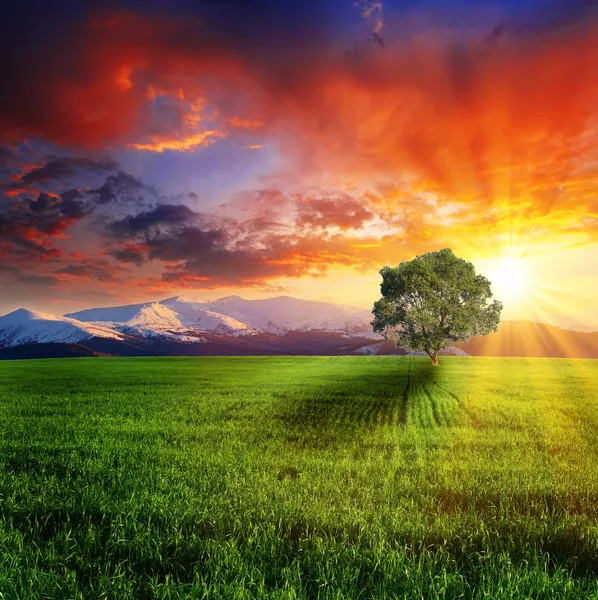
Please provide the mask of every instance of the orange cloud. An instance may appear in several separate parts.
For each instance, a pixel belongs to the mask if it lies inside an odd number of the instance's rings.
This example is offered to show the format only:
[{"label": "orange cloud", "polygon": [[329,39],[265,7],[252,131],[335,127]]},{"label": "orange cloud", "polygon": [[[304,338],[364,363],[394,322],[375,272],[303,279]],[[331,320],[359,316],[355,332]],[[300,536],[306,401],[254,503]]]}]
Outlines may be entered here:
[{"label": "orange cloud", "polygon": [[186,137],[172,137],[161,138],[157,136],[151,136],[150,141],[146,143],[135,143],[127,144],[128,147],[140,150],[151,151],[161,153],[167,150],[183,152],[210,145],[216,141],[212,138],[221,138],[226,137],[227,133],[219,131],[204,131],[204,132],[193,134]]},{"label": "orange cloud", "polygon": [[[282,188],[302,192],[312,187],[367,196],[378,209],[356,205],[347,197],[305,212],[303,225],[359,229],[360,241],[352,240],[346,254],[377,261],[402,253],[405,244],[426,250],[448,239],[450,244],[511,230],[522,234],[534,230],[545,236],[562,234],[595,240],[598,229],[598,204],[594,191],[598,160],[598,29],[592,21],[565,31],[544,31],[524,38],[507,30],[490,49],[482,36],[462,35],[431,26],[426,32],[415,31],[387,44],[384,51],[364,53],[358,61],[327,50],[292,47],[284,52],[253,51],[208,28],[202,20],[101,14],[90,19],[78,34],[65,38],[54,56],[32,61],[28,76],[46,90],[44,106],[14,106],[0,117],[16,131],[41,135],[54,142],[88,147],[116,144],[143,151],[193,151],[226,136],[245,135],[258,128],[262,143],[244,146],[254,150],[268,144],[281,149],[284,169],[269,176]],[[167,98],[175,108],[173,119],[153,120],[157,98]],[[361,2],[363,13],[379,29],[382,6],[376,2]],[[246,226],[271,227],[275,219],[263,217]],[[395,227],[395,235],[387,238],[381,223]],[[331,263],[344,252],[328,254]],[[260,199],[268,205],[277,199]],[[68,68],[58,68],[64,59]]]},{"label": "orange cloud", "polygon": [[264,121],[256,119],[251,119],[243,118],[236,116],[225,118],[224,123],[234,128],[245,129],[258,129],[264,127],[265,125]]}]

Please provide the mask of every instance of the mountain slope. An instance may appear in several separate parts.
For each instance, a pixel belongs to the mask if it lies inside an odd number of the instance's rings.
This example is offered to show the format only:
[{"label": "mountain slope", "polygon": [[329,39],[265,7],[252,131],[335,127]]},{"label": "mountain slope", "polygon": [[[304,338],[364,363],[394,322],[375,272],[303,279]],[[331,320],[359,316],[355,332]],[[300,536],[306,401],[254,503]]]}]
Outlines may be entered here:
[{"label": "mountain slope", "polygon": [[350,333],[364,333],[371,334],[371,311],[368,310],[322,302],[308,301],[285,296],[261,300],[246,300],[237,296],[231,296],[214,301],[212,310],[229,316],[244,322],[255,329],[271,333],[279,334],[289,331],[330,331]]},{"label": "mountain slope", "polygon": [[115,307],[103,308],[95,308],[87,309],[74,313],[64,314],[65,317],[84,322],[116,322],[123,323],[132,319],[146,306],[151,303],[138,304]]},{"label": "mountain slope", "polygon": [[115,339],[123,339],[122,334],[109,328],[89,323],[84,323],[71,318],[55,316],[47,313],[19,309],[0,318],[0,346],[7,347],[13,347],[25,344],[46,343],[75,343],[84,341],[95,337]]},{"label": "mountain slope", "polygon": [[213,332],[236,336],[239,335],[249,335],[255,333],[256,330],[249,326],[244,320],[236,318],[220,311],[214,310],[214,304],[197,302],[182,296],[163,300],[160,304],[175,313],[183,325],[202,331]]},{"label": "mountain slope", "polygon": [[192,329],[201,332],[212,332],[235,336],[265,333],[280,335],[293,331],[321,331],[336,332],[352,335],[360,334],[374,339],[370,324],[372,314],[369,310],[285,297],[280,297],[262,300],[246,300],[237,296],[226,297],[213,302],[199,302],[184,296],[176,296],[159,302],[110,308],[90,309],[65,315],[83,321],[114,326],[119,324],[141,329],[147,334],[152,330],[156,332]]},{"label": "mountain slope", "polygon": [[132,335],[140,335],[144,337],[174,337],[186,342],[197,341],[199,332],[210,332],[233,336],[250,335],[256,332],[246,324],[226,315],[210,310],[211,305],[177,297],[160,302],[101,309],[92,309],[66,315],[71,318],[116,329]]}]

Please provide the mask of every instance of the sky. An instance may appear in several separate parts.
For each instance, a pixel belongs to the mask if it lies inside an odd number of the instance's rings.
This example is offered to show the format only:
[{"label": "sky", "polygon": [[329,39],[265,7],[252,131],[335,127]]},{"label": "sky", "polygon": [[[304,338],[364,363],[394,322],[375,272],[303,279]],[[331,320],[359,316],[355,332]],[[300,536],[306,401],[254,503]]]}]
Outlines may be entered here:
[{"label": "sky", "polygon": [[446,247],[475,264],[505,305],[504,318],[534,320],[582,330],[598,329],[598,3],[591,0],[542,1],[404,0],[232,0],[76,2],[23,1],[1,4],[0,75],[5,83],[0,99],[0,315],[20,307],[61,314],[79,309],[157,300],[185,293],[206,301],[235,293],[249,299],[283,295],[368,307],[379,297],[380,268]]}]

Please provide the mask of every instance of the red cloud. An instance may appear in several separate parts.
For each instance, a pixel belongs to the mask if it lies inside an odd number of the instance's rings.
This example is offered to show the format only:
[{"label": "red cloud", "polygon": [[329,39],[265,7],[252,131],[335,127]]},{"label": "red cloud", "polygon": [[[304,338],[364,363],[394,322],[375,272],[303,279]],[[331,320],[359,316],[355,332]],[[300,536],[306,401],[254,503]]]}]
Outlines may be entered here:
[{"label": "red cloud", "polygon": [[345,194],[334,198],[310,197],[303,198],[296,195],[298,203],[298,213],[297,225],[302,226],[308,226],[318,228],[325,228],[331,226],[336,226],[344,230],[361,228],[375,217],[374,213],[366,206],[364,202]]},{"label": "red cloud", "polygon": [[[485,35],[474,38],[437,29],[402,37],[383,51],[363,54],[360,61],[342,58],[316,44],[314,48],[285,47],[269,38],[245,46],[196,17],[159,17],[106,13],[97,15],[52,47],[52,51],[27,57],[23,74],[0,100],[0,124],[5,132],[23,135],[39,134],[54,142],[85,146],[119,143],[154,151],[193,149],[231,131],[258,128],[265,138],[277,138],[290,162],[304,180],[322,176],[329,182],[373,186],[398,178],[413,190],[460,198],[464,202],[533,202],[549,213],[558,199],[545,192],[564,184],[587,209],[590,180],[596,175],[591,165],[598,146],[594,111],[598,97],[598,29],[591,23],[563,32],[546,31],[524,38],[501,30],[500,44],[484,45]],[[169,112],[156,120],[154,100],[158,96],[170,98]],[[378,15],[377,3],[364,3],[367,15]],[[30,93],[32,85],[45,91],[43,95]]]},{"label": "red cloud", "polygon": [[[160,132],[152,129],[153,108],[150,102],[158,93],[182,100],[187,98],[194,109],[198,109],[209,81],[217,80],[219,87],[224,80],[238,89],[242,83],[244,70],[239,61],[225,49],[198,18],[158,18],[132,14],[99,14],[53,41],[50,52],[45,45],[32,44],[26,55],[16,61],[11,69],[20,71],[0,99],[0,131],[7,137],[19,138],[24,136],[39,135],[55,143],[90,148],[116,143],[144,144],[144,136],[151,136],[148,142],[165,149],[168,145],[159,146]],[[194,125],[181,114],[180,122],[173,123],[175,129],[165,132],[172,140],[177,126],[184,133],[200,135],[202,130],[186,131],[185,126]]]},{"label": "red cloud", "polygon": [[370,185],[394,179],[412,191],[427,191],[464,202],[479,210],[503,203],[512,206],[532,204],[541,212],[550,213],[564,199],[549,193],[561,187],[587,210],[592,202],[598,152],[597,104],[598,98],[598,28],[567,35],[550,33],[527,41],[515,39],[489,53],[479,53],[479,45],[471,41],[429,39],[406,41],[389,48],[389,52],[365,57],[360,65],[325,64],[311,75],[303,87],[271,95],[272,105],[263,113],[291,125],[298,137],[287,137],[286,151],[294,158],[299,173],[311,173],[341,184]]},{"label": "red cloud", "polygon": [[[265,281],[282,276],[302,276],[323,273],[327,265],[340,264],[357,267],[400,256],[409,241],[411,251],[428,249],[450,229],[456,236],[486,235],[506,226],[514,232],[539,224],[551,230],[596,233],[598,210],[594,187],[598,170],[598,30],[593,22],[562,32],[546,31],[523,38],[500,31],[500,43],[486,44],[484,40],[440,31],[398,39],[383,51],[364,54],[359,60],[296,47],[276,53],[247,48],[198,20],[102,14],[88,21],[77,33],[63,36],[53,51],[27,57],[22,74],[0,99],[0,126],[5,134],[42,136],[55,143],[89,147],[117,144],[150,151],[189,150],[218,137],[259,130],[260,142],[274,141],[286,158],[286,180],[301,182],[289,187],[358,190],[354,195],[334,193],[295,205],[281,192],[260,195],[258,208],[250,206],[238,228],[245,228],[237,240],[187,228],[183,234],[156,240],[123,240],[112,255],[125,262],[172,261],[165,274],[168,281],[208,281],[214,285]],[[18,240],[43,246],[43,236],[62,235],[70,222],[61,218],[29,232],[22,224]],[[390,240],[382,233],[350,239],[351,230],[366,229],[376,217],[402,230]],[[454,225],[443,227],[440,210],[455,202]],[[324,231],[331,226],[344,230],[344,239],[333,238]],[[206,244],[208,260],[197,249]],[[359,193],[371,189],[367,203]],[[426,204],[425,194],[432,196],[434,204]]]}]

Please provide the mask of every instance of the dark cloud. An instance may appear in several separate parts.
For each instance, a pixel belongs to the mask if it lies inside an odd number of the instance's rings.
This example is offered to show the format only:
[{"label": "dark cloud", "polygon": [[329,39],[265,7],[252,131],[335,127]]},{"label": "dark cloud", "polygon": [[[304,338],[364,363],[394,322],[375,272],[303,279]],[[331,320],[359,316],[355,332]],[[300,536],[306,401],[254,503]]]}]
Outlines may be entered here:
[{"label": "dark cloud", "polygon": [[93,173],[102,175],[117,168],[118,164],[114,161],[109,160],[103,161],[97,161],[87,158],[71,158],[64,157],[47,160],[43,165],[30,168],[14,181],[10,186],[17,188],[42,185],[57,182],[68,182],[73,178],[81,171],[87,171]]},{"label": "dark cloud", "polygon": [[22,275],[18,275],[17,278],[20,282],[36,286],[52,286],[61,284],[63,282],[57,277],[46,275],[42,276],[34,275],[28,275],[24,274]]},{"label": "dark cloud", "polygon": [[54,246],[53,239],[62,235],[75,223],[85,217],[88,213],[88,207],[83,199],[83,195],[81,191],[74,189],[65,192],[61,195],[50,193],[42,192],[33,200],[16,201],[5,207],[0,208],[0,241],[9,245],[12,251],[18,255],[24,255],[36,259],[45,260],[49,258],[55,258],[61,255],[60,250]]},{"label": "dark cloud", "polygon": [[179,229],[171,230],[166,234],[153,236],[143,241],[148,249],[148,258],[165,261],[175,261],[198,257],[210,258],[206,255],[211,255],[219,249],[223,249],[228,239],[227,235],[221,230],[204,230],[197,227],[184,227]]},{"label": "dark cloud", "polygon": [[123,269],[117,268],[108,260],[101,258],[86,258],[76,264],[70,264],[54,272],[59,275],[65,275],[77,278],[88,279],[93,279],[104,282],[115,281],[115,271]]},{"label": "dark cloud", "polygon": [[[77,223],[88,217],[95,216],[94,224],[98,227],[107,229],[114,236],[127,238],[134,236],[155,225],[173,225],[194,221],[196,214],[184,205],[162,205],[142,213],[117,220],[105,214],[102,209],[105,205],[145,207],[144,194],[158,197],[156,191],[131,175],[119,171],[108,176],[100,189],[74,188],[57,193],[50,191],[37,192],[36,198],[25,197],[31,194],[32,188],[28,188],[28,193],[9,194],[5,203],[0,205],[0,254],[4,261],[14,259],[46,260],[61,257],[61,250],[55,246],[57,239],[70,235],[66,232]],[[33,184],[37,187],[48,185],[77,173],[80,168],[98,173],[113,169],[114,163],[72,158],[48,161],[43,167],[30,169],[14,183],[19,191]],[[110,274],[101,266],[88,264],[71,267],[62,274],[86,276],[105,281],[111,280]],[[118,248],[116,252],[119,259],[140,264],[142,257]]]},{"label": "dark cloud", "polygon": [[90,206],[85,201],[85,192],[77,189],[71,189],[60,194],[61,200],[60,210],[65,218],[78,220],[90,213]]},{"label": "dark cloud", "polygon": [[151,210],[143,212],[133,216],[129,215],[122,219],[110,223],[107,227],[107,233],[111,236],[117,238],[128,238],[143,234],[157,227],[164,226],[168,227],[190,223],[198,219],[199,215],[185,205],[178,205],[162,204]]},{"label": "dark cloud", "polygon": [[19,213],[12,213],[20,218],[25,226],[40,231],[49,235],[55,235],[64,231],[74,223],[88,214],[88,207],[83,200],[83,194],[78,190],[72,189],[59,196],[42,192],[37,199],[26,201],[31,214],[26,212]]},{"label": "dark cloud", "polygon": [[0,169],[3,169],[11,165],[15,157],[13,151],[6,147],[0,146]]},{"label": "dark cloud", "polygon": [[119,170],[116,174],[110,175],[99,189],[90,190],[95,202],[100,205],[105,205],[114,203],[143,205],[145,199],[145,195],[157,196],[156,191],[150,186],[145,185],[141,180]]},{"label": "dark cloud", "polygon": [[[227,244],[225,235],[220,232],[191,230],[183,232],[182,241],[180,236],[161,239],[159,245],[149,252],[155,258],[177,257],[182,260],[179,264],[167,266],[162,278],[167,282],[182,286],[202,284],[207,287],[232,286],[243,287],[267,284],[268,280],[285,277],[323,276],[332,264],[359,266],[363,262],[350,253],[350,244],[341,236],[334,237],[273,235],[248,243]],[[196,244],[201,244],[201,249],[197,249]]]},{"label": "dark cloud", "polygon": [[[240,221],[220,219],[220,226],[213,226],[219,219],[208,219],[181,205],[161,205],[150,211],[145,211],[110,224],[107,233],[110,238],[120,240],[122,246],[110,249],[110,255],[122,262],[141,264],[147,261],[161,261],[166,268],[161,278],[167,283],[184,287],[199,284],[209,287],[225,285],[245,286],[264,285],[273,278],[324,274],[330,263],[356,265],[361,261],[351,255],[349,242],[341,236],[333,236],[323,233],[313,233],[319,228],[310,223],[310,231],[303,233],[305,222],[287,230],[280,224],[272,223],[272,227],[255,229],[251,224],[252,220]],[[328,206],[321,205],[311,217],[317,223],[318,215]],[[352,219],[364,219],[369,215],[353,214],[358,211],[351,209]]]},{"label": "dark cloud", "polygon": [[54,209],[54,208],[59,202],[59,198],[55,196],[51,196],[46,193],[40,193],[37,199],[35,200],[28,201],[29,209],[35,214],[44,214]]},{"label": "dark cloud", "polygon": [[147,248],[133,244],[129,244],[124,247],[109,251],[109,254],[121,262],[128,263],[132,263],[140,266],[146,262],[146,252]]}]

